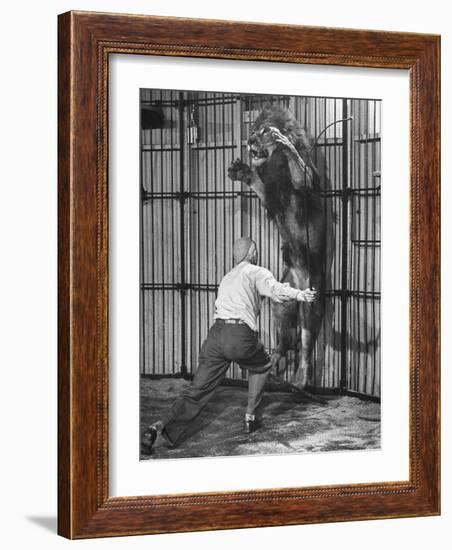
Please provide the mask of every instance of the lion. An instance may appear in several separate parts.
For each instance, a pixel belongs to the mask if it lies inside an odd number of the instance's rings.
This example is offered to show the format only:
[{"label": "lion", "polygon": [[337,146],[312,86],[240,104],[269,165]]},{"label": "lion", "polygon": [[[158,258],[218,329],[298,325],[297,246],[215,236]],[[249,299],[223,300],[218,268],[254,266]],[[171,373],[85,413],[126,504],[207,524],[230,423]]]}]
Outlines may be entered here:
[{"label": "lion", "polygon": [[328,259],[327,243],[332,241],[326,221],[328,216],[321,194],[321,177],[311,158],[311,143],[301,126],[289,110],[277,105],[266,105],[257,117],[248,141],[248,149],[251,161],[251,167],[238,158],[230,164],[228,175],[232,180],[241,182],[249,186],[262,202],[270,218],[274,220],[280,233],[285,271],[281,280],[297,288],[315,288],[318,292],[318,298],[314,303],[290,302],[272,305],[277,335],[277,347],[272,357],[272,361],[281,373],[280,365],[288,350],[298,349],[300,353],[293,383],[301,389],[305,388],[312,376],[312,351],[322,323],[325,303],[324,297],[326,273],[331,268],[331,259]]}]

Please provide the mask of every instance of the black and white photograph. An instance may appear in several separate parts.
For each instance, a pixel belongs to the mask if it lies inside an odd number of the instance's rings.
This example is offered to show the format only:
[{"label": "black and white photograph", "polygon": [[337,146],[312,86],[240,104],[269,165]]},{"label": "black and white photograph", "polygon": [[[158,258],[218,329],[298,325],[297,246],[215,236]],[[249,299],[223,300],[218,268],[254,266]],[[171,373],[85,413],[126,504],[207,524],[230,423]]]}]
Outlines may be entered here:
[{"label": "black and white photograph", "polygon": [[149,89],[140,89],[140,99],[140,299],[140,459],[156,459],[365,450],[380,449],[380,269],[381,101],[377,98],[336,98]]}]

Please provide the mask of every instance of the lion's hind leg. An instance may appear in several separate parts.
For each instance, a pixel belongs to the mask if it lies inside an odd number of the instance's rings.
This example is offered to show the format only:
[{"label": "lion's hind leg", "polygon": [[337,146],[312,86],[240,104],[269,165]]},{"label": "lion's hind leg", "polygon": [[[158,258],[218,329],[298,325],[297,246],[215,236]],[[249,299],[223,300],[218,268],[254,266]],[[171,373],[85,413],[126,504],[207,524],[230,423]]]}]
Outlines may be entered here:
[{"label": "lion's hind leg", "polygon": [[278,375],[284,373],[288,366],[287,352],[290,350],[296,350],[298,345],[298,339],[297,335],[298,327],[298,303],[294,302],[281,303],[273,304],[273,314],[277,340],[277,345],[272,356],[272,363]]},{"label": "lion's hind leg", "polygon": [[322,323],[322,310],[318,301],[314,304],[300,303],[301,313],[301,342],[299,358],[293,384],[302,389],[306,387],[313,377],[313,366],[312,359],[314,346]]}]

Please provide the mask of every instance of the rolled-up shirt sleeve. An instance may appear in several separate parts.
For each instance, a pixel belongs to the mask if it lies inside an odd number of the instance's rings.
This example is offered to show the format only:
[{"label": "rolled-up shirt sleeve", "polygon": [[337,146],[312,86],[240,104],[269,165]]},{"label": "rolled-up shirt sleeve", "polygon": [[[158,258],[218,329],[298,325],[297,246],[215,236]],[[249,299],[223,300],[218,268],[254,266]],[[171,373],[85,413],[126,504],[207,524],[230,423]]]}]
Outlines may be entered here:
[{"label": "rolled-up shirt sleeve", "polygon": [[256,273],[256,287],[261,296],[269,297],[273,301],[279,303],[296,300],[302,295],[303,292],[290,286],[289,283],[282,283],[278,282],[270,271],[264,268],[260,268]]}]

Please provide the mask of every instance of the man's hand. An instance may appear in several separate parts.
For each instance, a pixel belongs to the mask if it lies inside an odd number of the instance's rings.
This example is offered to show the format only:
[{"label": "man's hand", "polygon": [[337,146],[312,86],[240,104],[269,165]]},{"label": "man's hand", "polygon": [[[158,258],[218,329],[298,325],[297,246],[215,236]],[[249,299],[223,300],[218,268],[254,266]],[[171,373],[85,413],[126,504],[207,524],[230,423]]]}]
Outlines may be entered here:
[{"label": "man's hand", "polygon": [[297,300],[299,301],[310,302],[314,302],[317,298],[317,292],[315,288],[310,289],[300,290]]},{"label": "man's hand", "polygon": [[286,135],[282,134],[279,129],[275,128],[276,127],[271,127],[271,136],[273,140],[282,145],[291,151],[298,156],[298,152],[293,144]]}]

